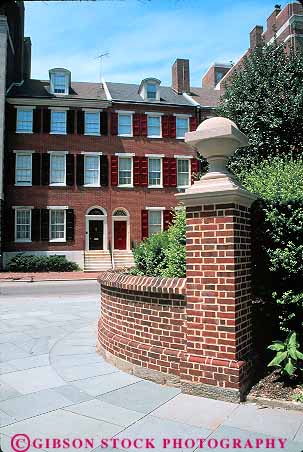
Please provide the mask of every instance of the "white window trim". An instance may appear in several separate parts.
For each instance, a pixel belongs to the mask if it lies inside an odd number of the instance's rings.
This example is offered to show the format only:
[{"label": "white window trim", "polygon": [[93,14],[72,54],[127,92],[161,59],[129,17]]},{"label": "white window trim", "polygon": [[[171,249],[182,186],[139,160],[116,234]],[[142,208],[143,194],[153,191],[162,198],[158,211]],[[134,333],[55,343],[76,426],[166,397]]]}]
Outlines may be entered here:
[{"label": "white window trim", "polygon": [[115,153],[115,156],[120,157],[133,157],[137,154],[133,153]]},{"label": "white window trim", "polygon": [[191,185],[191,158],[193,157],[176,156],[178,157],[174,157],[178,160],[188,160],[189,162],[188,168],[189,166],[188,175],[188,185],[179,185],[178,180],[179,180],[178,173],[178,161],[177,164],[177,188],[180,189],[185,189],[190,187]]},{"label": "white window trim", "polygon": [[[55,243],[55,242],[59,243],[66,242],[66,211],[68,207],[66,206],[61,206],[55,207],[57,206],[47,206],[47,207],[49,210],[49,242]],[[54,210],[60,210],[64,211],[64,237],[59,239],[51,239],[51,211]]]},{"label": "white window trim", "polygon": [[[32,212],[33,206],[13,206],[13,208],[15,211],[14,231],[14,242],[17,243],[31,243],[32,241],[31,235],[32,223]],[[29,227],[30,239],[17,239],[17,217],[16,212],[17,210],[21,211],[25,210],[29,210],[30,211],[29,222]]]},{"label": "white window trim", "polygon": [[[100,112],[104,111],[102,110],[86,109],[82,109],[82,111],[84,111],[84,135],[89,136],[101,136],[100,129],[101,125]],[[86,129],[86,113],[92,113],[99,114],[99,132],[97,133],[88,133],[85,131]]]},{"label": "white window trim", "polygon": [[[22,134],[33,134],[33,121],[34,123],[33,110],[37,107],[33,106],[15,106],[16,110],[17,108],[16,117],[16,128],[15,133]],[[18,110],[23,110],[32,111],[32,130],[30,131],[26,131],[18,130]]]},{"label": "white window trim", "polygon": [[[160,231],[161,233],[164,229],[164,218],[163,211],[166,209],[164,208],[146,208],[147,210],[152,211],[160,211],[161,213],[161,231]],[[150,234],[149,227],[150,229],[149,219],[148,217],[148,237],[152,236]]]},{"label": "white window trim", "polygon": [[[15,175],[15,186],[21,186],[28,187],[32,186],[33,173],[32,162],[32,154],[36,153],[34,152],[36,151],[23,151],[15,150],[12,152],[16,154],[16,158]],[[23,183],[18,183],[16,179],[17,175],[17,156],[19,156],[20,155],[31,156],[31,182],[27,184]]]},{"label": "white window trim", "polygon": [[[118,111],[118,136],[125,137],[133,137],[133,116],[134,112],[126,111]],[[119,120],[120,114],[125,115],[130,115],[131,119],[131,125],[130,123],[131,133],[129,134],[120,134],[119,131]]]},{"label": "white window trim", "polygon": [[[56,96],[65,96],[69,94],[69,78],[66,72],[60,71],[55,71],[51,73],[50,78],[50,88],[51,94],[55,95]],[[64,75],[65,79],[65,89],[64,93],[56,93],[55,90],[54,81],[53,79],[56,74]]]},{"label": "white window trim", "polygon": [[150,114],[147,114],[147,133],[148,131],[148,117],[159,117],[160,119],[160,127],[159,125],[160,134],[158,135],[147,135],[147,138],[162,138],[162,115],[154,113]]},{"label": "white window trim", "polygon": [[[178,114],[174,114],[175,117],[176,115],[176,121],[177,119],[178,118],[183,119],[187,119],[188,123],[188,133],[190,129],[189,118],[192,116],[190,115],[184,115]],[[184,137],[178,137],[177,134],[177,123],[176,126],[176,139],[180,140],[184,140],[186,138]]]},{"label": "white window trim", "polygon": [[100,155],[102,155],[102,153],[98,153],[88,152],[87,153],[83,153],[84,157],[84,182],[83,186],[86,187],[100,187],[100,182],[97,184],[85,184],[85,161],[86,157],[90,156],[99,157],[98,177],[99,182],[100,180]]},{"label": "white window trim", "polygon": [[[118,187],[122,187],[123,188],[127,187],[129,188],[133,188],[133,177],[134,179],[133,169],[134,165],[133,154],[131,155],[123,154],[121,155],[122,154],[118,155]],[[120,159],[122,158],[130,158],[131,160],[131,184],[121,184],[119,183],[120,179]]]},{"label": "white window trim", "polygon": [[159,159],[160,161],[160,184],[158,185],[149,185],[149,182],[148,184],[148,188],[155,189],[159,189],[163,188],[163,159],[162,157],[157,155],[158,156],[148,157],[148,183],[149,181],[149,160],[152,159]]},{"label": "white window trim", "polygon": [[48,151],[48,152],[50,155],[50,167],[49,174],[50,180],[51,182],[52,163],[52,157],[55,156],[64,156],[65,154],[64,167],[64,182],[62,183],[49,183],[49,186],[56,187],[62,187],[66,186],[66,155],[70,152],[66,151]]},{"label": "white window trim", "polygon": [[[67,110],[70,108],[55,108],[51,107],[50,110],[51,110],[50,127],[50,135],[67,135]],[[56,111],[65,112],[65,132],[60,132],[56,131],[56,132],[51,131],[52,127],[52,114],[53,110],[55,113]]]}]

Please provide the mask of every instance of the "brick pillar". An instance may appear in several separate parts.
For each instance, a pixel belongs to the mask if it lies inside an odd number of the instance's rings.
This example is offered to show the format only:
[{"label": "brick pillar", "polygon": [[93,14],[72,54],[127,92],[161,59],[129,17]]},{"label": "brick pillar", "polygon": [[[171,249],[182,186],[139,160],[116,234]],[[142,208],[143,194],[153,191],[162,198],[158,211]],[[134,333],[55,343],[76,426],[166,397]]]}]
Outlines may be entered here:
[{"label": "brick pillar", "polygon": [[210,172],[178,198],[185,204],[187,215],[186,249],[187,295],[186,349],[181,360],[180,375],[184,392],[231,400],[240,400],[250,382],[252,366],[250,359],[252,350],[250,281],[251,248],[250,237],[250,206],[255,197],[237,183],[225,168],[226,159],[238,147],[247,145],[247,139],[232,122],[224,118],[212,118],[202,123],[195,132],[187,133],[186,142],[192,144],[209,160]]}]

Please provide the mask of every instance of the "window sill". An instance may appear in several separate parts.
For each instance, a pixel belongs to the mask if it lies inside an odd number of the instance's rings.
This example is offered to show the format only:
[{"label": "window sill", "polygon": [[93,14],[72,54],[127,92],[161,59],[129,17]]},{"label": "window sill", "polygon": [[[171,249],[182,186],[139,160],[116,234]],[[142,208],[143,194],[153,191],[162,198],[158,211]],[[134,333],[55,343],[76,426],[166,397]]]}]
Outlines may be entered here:
[{"label": "window sill", "polygon": [[65,187],[68,185],[61,183],[53,183],[48,185],[51,187]]},{"label": "window sill", "polygon": [[134,188],[134,186],[132,185],[127,184],[123,185],[118,185],[118,188]]},{"label": "window sill", "polygon": [[160,136],[153,136],[147,135],[147,138],[152,139],[161,139],[164,137]]},{"label": "window sill", "polygon": [[49,243],[66,243],[66,240],[64,239],[53,239],[49,240]]},{"label": "window sill", "polygon": [[102,185],[90,184],[84,184],[83,187],[86,188],[100,188],[101,186]]},{"label": "window sill", "polygon": [[27,240],[23,239],[25,240],[15,240],[15,243],[32,243],[32,240]]},{"label": "window sill", "polygon": [[17,186],[22,187],[32,187],[32,183],[28,184],[24,183],[15,183],[14,186],[19,187]]},{"label": "window sill", "polygon": [[84,133],[84,136],[101,136],[101,134],[99,133]]},{"label": "window sill", "polygon": [[33,131],[26,131],[16,130],[16,133],[19,134],[33,134]]},{"label": "window sill", "polygon": [[119,134],[116,136],[123,137],[133,137],[133,134]]},{"label": "window sill", "polygon": [[49,132],[50,135],[67,135],[67,133],[65,132]]},{"label": "window sill", "polygon": [[163,185],[148,185],[148,187],[146,188],[153,189],[163,189]]},{"label": "window sill", "polygon": [[188,186],[178,186],[175,188],[180,189],[186,189],[191,187],[191,185],[186,185]]},{"label": "window sill", "polygon": [[177,140],[184,140],[185,139],[185,135],[184,137],[176,137]]}]

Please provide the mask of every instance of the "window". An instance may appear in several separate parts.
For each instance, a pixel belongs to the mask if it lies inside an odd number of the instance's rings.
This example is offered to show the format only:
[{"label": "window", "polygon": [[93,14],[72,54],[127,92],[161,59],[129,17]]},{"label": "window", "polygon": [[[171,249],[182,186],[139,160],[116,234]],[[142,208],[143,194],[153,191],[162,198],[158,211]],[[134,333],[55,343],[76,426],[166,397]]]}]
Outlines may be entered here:
[{"label": "window", "polygon": [[66,155],[64,154],[57,155],[55,154],[51,154],[50,157],[50,185],[66,185]]},{"label": "window", "polygon": [[132,158],[130,157],[119,157],[119,186],[132,186]]},{"label": "window", "polygon": [[15,241],[18,242],[26,242],[31,241],[31,209],[16,209],[15,212]]},{"label": "window", "polygon": [[186,133],[189,131],[189,118],[184,118],[176,117],[176,137],[179,138],[184,138]]},{"label": "window", "polygon": [[66,134],[66,111],[60,111],[52,110],[51,113],[51,133],[58,134]]},{"label": "window", "polygon": [[131,136],[133,135],[132,130],[132,114],[120,113],[118,115],[118,135],[125,136]]},{"label": "window", "polygon": [[66,78],[65,74],[58,73],[54,73],[53,76],[53,85],[54,93],[65,93],[66,91]]},{"label": "window", "polygon": [[161,186],[162,184],[161,170],[162,164],[162,159],[160,158],[149,158],[148,161],[148,185],[151,186]]},{"label": "window", "polygon": [[146,88],[147,92],[147,99],[156,99],[157,93],[157,86],[155,84],[149,83],[148,83]]},{"label": "window", "polygon": [[16,164],[15,179],[15,183],[16,185],[25,186],[31,186],[32,184],[32,154],[20,153],[16,153]]},{"label": "window", "polygon": [[98,112],[86,112],[85,110],[85,134],[90,135],[100,135],[100,113]]},{"label": "window", "polygon": [[188,187],[190,182],[190,163],[189,159],[177,159],[177,183],[178,187]]},{"label": "window", "polygon": [[148,219],[149,217],[148,226],[149,236],[151,236],[151,235],[162,231],[162,211],[152,210],[149,211]]},{"label": "window", "polygon": [[66,215],[66,211],[61,209],[61,210],[50,209],[50,241],[65,241],[65,229]]},{"label": "window", "polygon": [[148,124],[148,137],[161,137],[161,116],[148,116],[147,120]]},{"label": "window", "polygon": [[99,155],[85,155],[84,158],[84,185],[95,186],[99,186],[100,184],[100,159]]},{"label": "window", "polygon": [[17,117],[16,132],[21,133],[32,133],[33,131],[33,109],[24,109],[18,108],[17,111]]}]

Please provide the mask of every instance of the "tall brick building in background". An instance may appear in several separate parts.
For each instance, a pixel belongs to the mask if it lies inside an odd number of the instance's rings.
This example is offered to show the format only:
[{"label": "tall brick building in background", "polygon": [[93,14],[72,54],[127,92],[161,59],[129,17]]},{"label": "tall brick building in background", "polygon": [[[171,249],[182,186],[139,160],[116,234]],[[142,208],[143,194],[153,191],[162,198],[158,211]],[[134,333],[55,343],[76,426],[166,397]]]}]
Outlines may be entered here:
[{"label": "tall brick building in background", "polygon": [[[214,64],[204,77],[202,87],[191,87],[190,82],[189,60],[177,59],[172,68],[172,87],[164,87],[157,78],[147,77],[138,84],[75,82],[69,70],[62,68],[45,69],[46,80],[30,79],[31,40],[23,34],[24,10],[23,2],[8,2],[0,11],[0,93],[0,160],[4,167],[4,189],[1,195],[3,232],[1,246],[1,256],[4,266],[15,253],[42,254],[63,254],[87,270],[99,270],[132,263],[132,247],[143,238],[168,227],[171,217],[171,210],[176,204],[175,194],[187,188],[200,168],[193,151],[184,143],[184,133],[195,129],[198,123],[213,115],[221,94],[220,85],[233,70],[229,64]],[[301,5],[293,4],[278,13],[276,8],[265,34],[268,43],[272,36],[269,31],[273,23],[280,24],[277,31],[284,40],[284,30],[292,31],[295,24],[299,24],[303,17]],[[258,42],[262,28],[256,26],[251,35],[251,46]],[[4,128],[4,102],[6,115]]]}]

